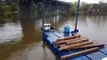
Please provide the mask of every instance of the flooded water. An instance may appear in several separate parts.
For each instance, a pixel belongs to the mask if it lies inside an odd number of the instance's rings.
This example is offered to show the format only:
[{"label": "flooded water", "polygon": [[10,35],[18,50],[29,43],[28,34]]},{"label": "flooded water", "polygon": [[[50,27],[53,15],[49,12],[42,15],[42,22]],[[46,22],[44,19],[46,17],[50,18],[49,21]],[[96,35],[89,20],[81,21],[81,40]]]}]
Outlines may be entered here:
[{"label": "flooded water", "polygon": [[[42,21],[40,20],[36,20],[34,21],[28,21],[24,22],[26,21],[21,22],[17,21],[19,22],[10,22],[0,23],[0,60],[56,60],[56,58],[47,46],[45,46],[41,40],[42,40],[41,36],[41,32],[40,29]],[[88,37],[93,41],[97,43],[102,43],[107,44],[107,16],[80,16],[79,19],[78,27],[79,31],[79,34],[83,34],[81,35]],[[74,28],[75,17],[69,17],[69,18],[65,16],[57,16],[55,19],[55,17],[46,21],[44,21],[52,24],[52,25],[57,27],[57,28],[62,30],[64,26],[68,26],[67,25],[71,27],[71,30],[75,29]]]}]

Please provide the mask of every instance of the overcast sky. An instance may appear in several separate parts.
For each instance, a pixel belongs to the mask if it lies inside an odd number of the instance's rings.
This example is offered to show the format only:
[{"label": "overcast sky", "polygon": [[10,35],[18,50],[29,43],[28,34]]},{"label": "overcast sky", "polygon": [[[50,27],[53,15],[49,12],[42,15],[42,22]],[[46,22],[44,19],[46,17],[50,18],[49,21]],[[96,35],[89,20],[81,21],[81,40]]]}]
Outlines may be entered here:
[{"label": "overcast sky", "polygon": [[[80,0],[81,2],[85,1],[83,2],[92,3],[98,3],[99,1],[106,2],[107,2],[107,0]],[[79,0],[59,0],[61,1],[72,2],[77,1]]]}]

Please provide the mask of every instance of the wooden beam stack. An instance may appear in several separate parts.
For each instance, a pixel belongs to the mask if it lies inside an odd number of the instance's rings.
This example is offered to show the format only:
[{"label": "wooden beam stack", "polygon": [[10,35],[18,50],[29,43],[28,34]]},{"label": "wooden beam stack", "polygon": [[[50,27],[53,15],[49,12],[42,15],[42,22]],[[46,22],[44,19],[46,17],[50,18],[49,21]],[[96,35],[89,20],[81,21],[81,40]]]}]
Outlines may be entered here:
[{"label": "wooden beam stack", "polygon": [[78,56],[82,54],[86,54],[90,52],[94,52],[100,50],[98,49],[104,47],[104,44],[95,44],[94,42],[90,42],[88,38],[84,37],[83,37],[80,35],[76,35],[74,36],[68,37],[57,39],[58,40],[54,42],[54,46],[55,45],[59,47],[59,51],[67,51],[72,50],[70,51],[78,49],[77,50],[83,49],[82,50],[82,51],[71,54],[66,55],[61,57],[61,60],[64,60],[70,57],[73,57]]}]

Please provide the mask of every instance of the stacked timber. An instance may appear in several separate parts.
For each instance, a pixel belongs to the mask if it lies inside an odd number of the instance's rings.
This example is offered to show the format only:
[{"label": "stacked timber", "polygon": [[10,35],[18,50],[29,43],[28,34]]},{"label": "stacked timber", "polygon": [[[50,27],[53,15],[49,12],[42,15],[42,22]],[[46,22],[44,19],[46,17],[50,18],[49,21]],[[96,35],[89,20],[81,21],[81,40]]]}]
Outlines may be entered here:
[{"label": "stacked timber", "polygon": [[83,50],[75,53],[74,53],[66,55],[61,57],[61,60],[65,60],[72,57],[78,56],[82,54],[89,54],[91,52],[95,52],[99,50],[100,48],[104,47],[104,44],[97,44],[93,42],[91,42],[88,38],[84,37],[83,37],[80,35],[75,35],[73,36],[62,38],[57,39],[53,44],[59,47],[58,50],[61,51],[67,51],[78,50],[82,49]]},{"label": "stacked timber", "polygon": [[99,47],[94,47],[96,48],[92,48],[88,49],[78,52],[71,54],[66,55],[61,57],[61,60],[65,60],[69,58],[77,56],[83,54],[87,54],[95,52],[99,50]]}]

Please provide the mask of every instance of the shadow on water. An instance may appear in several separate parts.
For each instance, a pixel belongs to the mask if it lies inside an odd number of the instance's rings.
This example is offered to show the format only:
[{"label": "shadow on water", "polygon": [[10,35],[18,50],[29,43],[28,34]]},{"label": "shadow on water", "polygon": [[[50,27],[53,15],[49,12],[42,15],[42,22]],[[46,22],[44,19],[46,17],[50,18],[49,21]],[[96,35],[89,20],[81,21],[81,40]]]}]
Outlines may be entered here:
[{"label": "shadow on water", "polygon": [[[23,41],[24,43],[24,41],[30,43],[31,42],[39,42],[38,38],[39,40],[40,38],[40,33],[39,29],[37,30],[36,31],[35,25],[35,21],[27,21],[29,22],[25,21],[23,22],[21,22],[22,31],[23,35],[24,35],[22,39]],[[37,36],[37,34],[38,34],[38,35]],[[37,41],[35,41],[35,40],[36,40]]]},{"label": "shadow on water", "polygon": [[39,43],[41,38],[40,31],[38,30],[36,30],[35,25],[35,21],[32,21],[28,22],[30,21],[26,22],[28,21],[25,22],[21,21],[21,25],[23,36],[21,39],[21,41],[16,42],[12,41],[7,43],[4,43],[0,44],[0,60],[7,60],[5,59],[10,58],[8,57],[12,55],[10,54],[13,54],[18,51],[21,50],[25,49],[26,48],[31,44],[35,43],[35,45],[38,41]]}]

